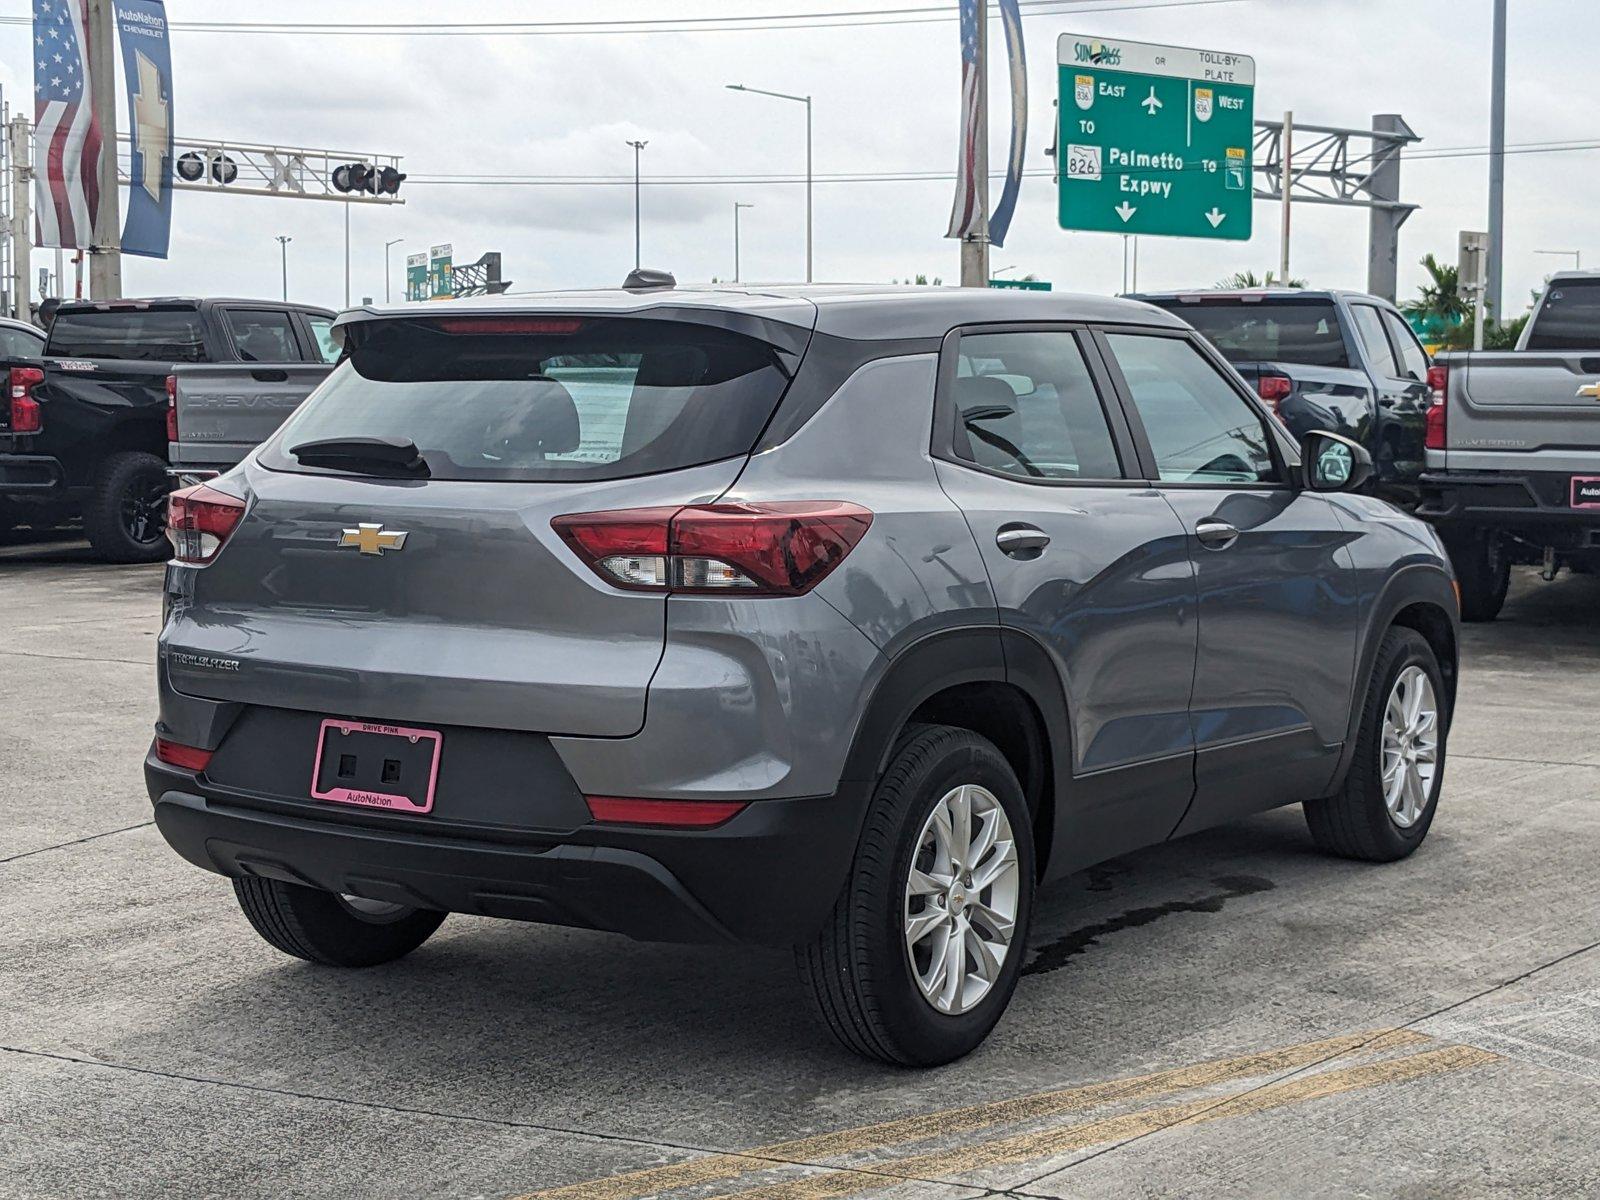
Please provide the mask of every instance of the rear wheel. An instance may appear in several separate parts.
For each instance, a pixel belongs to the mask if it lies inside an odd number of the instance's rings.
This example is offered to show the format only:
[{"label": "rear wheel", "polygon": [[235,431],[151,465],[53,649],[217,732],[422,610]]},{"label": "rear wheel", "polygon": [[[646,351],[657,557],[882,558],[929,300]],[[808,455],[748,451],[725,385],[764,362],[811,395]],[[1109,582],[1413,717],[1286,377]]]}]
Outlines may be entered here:
[{"label": "rear wheel", "polygon": [[418,947],[439,927],[447,914],[352,896],[346,896],[274,880],[251,877],[233,880],[239,905],[258,934],[271,945],[289,955],[325,965],[345,967],[368,967],[396,960]]},{"label": "rear wheel", "polygon": [[1034,854],[1028,809],[1014,772],[991,742],[969,731],[943,726],[916,726],[902,737],[872,799],[850,878],[819,938],[796,951],[800,972],[822,1020],[845,1046],[861,1055],[900,1065],[932,1066],[958,1059],[981,1043],[1005,1011],[1020,973],[1034,889]]},{"label": "rear wheel", "polygon": [[158,562],[170,556],[165,534],[166,498],[171,489],[164,459],[144,451],[124,451],[109,455],[101,465],[84,508],[84,530],[97,556],[106,561],[121,563]]},{"label": "rear wheel", "polygon": [[1443,680],[1432,648],[1416,630],[1394,626],[1383,637],[1364,704],[1354,758],[1342,788],[1332,796],[1303,805],[1310,832],[1321,849],[1339,856],[1377,862],[1392,861],[1408,856],[1422,843],[1434,817],[1443,777],[1449,717]]},{"label": "rear wheel", "polygon": [[1460,589],[1462,620],[1470,622],[1485,622],[1494,620],[1502,608],[1508,591],[1510,563],[1503,538],[1495,531],[1480,530],[1446,536],[1446,544]]}]

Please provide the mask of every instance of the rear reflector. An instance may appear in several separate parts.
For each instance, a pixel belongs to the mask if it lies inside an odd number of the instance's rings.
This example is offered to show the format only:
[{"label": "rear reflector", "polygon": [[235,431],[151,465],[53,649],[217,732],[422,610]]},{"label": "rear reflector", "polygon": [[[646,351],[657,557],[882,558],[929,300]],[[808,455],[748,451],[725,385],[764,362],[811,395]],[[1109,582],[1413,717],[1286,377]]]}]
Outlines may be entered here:
[{"label": "rear reflector", "polygon": [[744,802],[690,801],[585,796],[593,820],[601,823],[639,825],[678,828],[708,828],[723,824],[748,806]]},{"label": "rear reflector", "polygon": [[44,373],[41,369],[32,367],[12,367],[9,372],[9,412],[10,432],[17,434],[42,432],[42,413],[39,402],[33,395],[33,388],[44,380]]},{"label": "rear reflector", "polygon": [[214,559],[243,516],[246,508],[244,501],[202,483],[170,494],[168,498],[168,518],[166,534],[173,546],[175,561],[203,566]]},{"label": "rear reflector", "polygon": [[162,762],[188,770],[199,772],[205,769],[213,755],[213,751],[196,748],[157,738],[155,744],[157,757]]},{"label": "rear reflector", "polygon": [[872,512],[857,505],[834,501],[754,502],[619,510],[557,516],[551,526],[584,562],[607,582],[622,588],[690,594],[740,594],[750,596],[792,596],[806,593],[839,565],[872,526]]}]

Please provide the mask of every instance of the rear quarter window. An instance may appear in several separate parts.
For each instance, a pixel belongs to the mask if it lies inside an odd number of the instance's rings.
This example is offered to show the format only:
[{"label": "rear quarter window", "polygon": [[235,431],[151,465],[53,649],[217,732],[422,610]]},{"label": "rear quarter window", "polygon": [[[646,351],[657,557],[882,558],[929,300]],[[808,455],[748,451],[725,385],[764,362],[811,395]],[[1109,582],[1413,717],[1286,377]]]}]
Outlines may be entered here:
[{"label": "rear quarter window", "polygon": [[260,461],[271,469],[309,471],[292,454],[296,444],[347,437],[402,437],[417,445],[434,479],[544,481],[622,478],[674,470],[749,453],[788,384],[772,347],[755,338],[693,323],[649,319],[541,317],[535,319],[453,318],[375,322],[351,327],[349,355],[263,451]]}]

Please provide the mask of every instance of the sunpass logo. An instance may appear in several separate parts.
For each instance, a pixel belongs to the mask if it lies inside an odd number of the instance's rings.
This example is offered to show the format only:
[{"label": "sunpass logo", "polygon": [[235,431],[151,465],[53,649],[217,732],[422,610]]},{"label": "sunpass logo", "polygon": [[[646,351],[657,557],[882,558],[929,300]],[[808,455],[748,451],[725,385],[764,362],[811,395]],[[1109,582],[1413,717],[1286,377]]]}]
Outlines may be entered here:
[{"label": "sunpass logo", "polygon": [[1088,43],[1080,42],[1075,43],[1075,56],[1077,62],[1109,66],[1120,66],[1122,57],[1120,48],[1110,46],[1098,41]]}]

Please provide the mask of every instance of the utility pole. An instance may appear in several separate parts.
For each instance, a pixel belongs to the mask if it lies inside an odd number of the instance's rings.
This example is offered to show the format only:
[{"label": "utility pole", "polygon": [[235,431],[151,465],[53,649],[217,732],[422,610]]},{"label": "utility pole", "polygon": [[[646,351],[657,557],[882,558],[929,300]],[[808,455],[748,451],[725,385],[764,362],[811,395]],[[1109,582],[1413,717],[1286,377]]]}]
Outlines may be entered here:
[{"label": "utility pole", "polygon": [[1281,198],[1282,202],[1281,213],[1279,286],[1287,286],[1290,275],[1290,262],[1293,170],[1292,172],[1293,111],[1285,111],[1282,134]]},{"label": "utility pole", "polygon": [[344,216],[344,308],[350,308],[351,260],[350,202],[343,203]]},{"label": "utility pole", "polygon": [[989,271],[988,221],[989,217],[988,172],[987,23],[987,0],[976,0],[976,81],[975,120],[976,124],[974,181],[979,217],[977,232],[961,242],[961,286],[987,288]]},{"label": "utility pole", "polygon": [[280,245],[282,264],[282,299],[287,302],[287,244],[292,241],[292,237],[277,234],[276,239]]},{"label": "utility pole", "polygon": [[1507,0],[1494,0],[1492,23],[1489,205],[1488,222],[1489,241],[1485,301],[1494,320],[1501,320],[1504,219],[1504,176],[1506,99],[1505,94],[1507,13]]},{"label": "utility pole", "polygon": [[640,190],[641,176],[640,171],[641,151],[649,143],[644,140],[631,140],[626,143],[634,148],[635,154],[635,270],[639,269],[641,265],[641,219]]},{"label": "utility pole", "polygon": [[740,210],[754,207],[753,203],[746,203],[734,201],[733,223],[734,235],[734,268],[733,281],[737,283],[741,280],[740,263]]},{"label": "utility pole", "polygon": [[384,247],[385,257],[385,304],[391,303],[390,282],[390,251],[393,246],[403,242],[404,238],[398,238],[386,242]]},{"label": "utility pole", "polygon": [[26,117],[19,115],[12,120],[8,130],[12,180],[11,231],[13,280],[12,293],[16,319],[29,322],[31,315],[29,298],[30,290],[32,226],[31,202],[32,170],[30,127]]},{"label": "utility pole", "polygon": [[116,299],[122,296],[120,199],[117,169],[116,75],[115,64],[115,0],[86,0],[86,15],[88,27],[88,60],[84,66],[93,81],[93,114],[98,123],[103,147],[99,160],[98,179],[99,201],[90,242],[90,285],[92,298],[97,300]]}]

